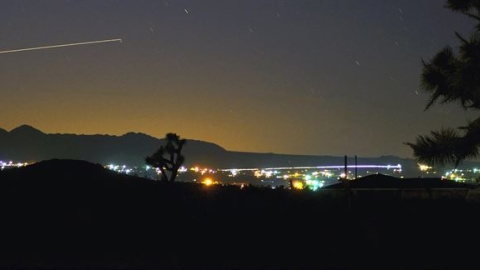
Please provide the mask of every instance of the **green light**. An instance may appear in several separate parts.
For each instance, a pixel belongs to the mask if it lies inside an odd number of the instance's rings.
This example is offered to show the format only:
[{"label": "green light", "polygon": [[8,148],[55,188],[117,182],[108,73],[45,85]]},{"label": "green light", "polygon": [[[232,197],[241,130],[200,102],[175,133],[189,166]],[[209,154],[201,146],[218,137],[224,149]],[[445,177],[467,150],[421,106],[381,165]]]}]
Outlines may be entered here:
[{"label": "green light", "polygon": [[307,180],[306,183],[307,186],[310,190],[315,191],[322,187],[323,187],[324,184],[323,181],[321,182],[318,180]]}]

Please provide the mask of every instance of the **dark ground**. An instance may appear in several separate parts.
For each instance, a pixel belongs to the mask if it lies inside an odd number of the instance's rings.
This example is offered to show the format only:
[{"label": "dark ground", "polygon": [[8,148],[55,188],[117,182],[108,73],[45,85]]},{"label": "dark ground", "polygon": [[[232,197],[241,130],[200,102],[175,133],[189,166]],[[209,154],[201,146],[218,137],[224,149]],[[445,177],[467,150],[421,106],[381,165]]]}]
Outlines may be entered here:
[{"label": "dark ground", "polygon": [[480,268],[480,263],[477,258],[479,249],[480,205],[457,199],[433,200],[429,199],[413,200],[363,198],[354,199],[350,211],[346,199],[327,192],[313,192],[286,190],[246,189],[219,186],[209,187],[180,183],[169,185],[113,173],[105,170],[100,166],[84,162],[59,160],[39,163],[23,169],[0,172],[0,181],[0,268],[9,269],[186,269],[265,269],[368,268],[424,269],[429,268]]}]

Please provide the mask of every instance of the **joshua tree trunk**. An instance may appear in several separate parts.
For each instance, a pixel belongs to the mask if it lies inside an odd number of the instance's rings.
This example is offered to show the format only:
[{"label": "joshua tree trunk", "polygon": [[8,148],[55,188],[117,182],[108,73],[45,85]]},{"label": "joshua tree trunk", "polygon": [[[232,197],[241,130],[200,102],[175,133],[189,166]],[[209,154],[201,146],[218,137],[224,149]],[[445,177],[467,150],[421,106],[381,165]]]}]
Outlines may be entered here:
[{"label": "joshua tree trunk", "polygon": [[[186,141],[185,139],[180,139],[180,137],[173,133],[168,133],[165,138],[166,142],[166,146],[161,146],[153,155],[145,159],[146,163],[150,165],[155,168],[159,169],[162,175],[162,181],[169,182],[174,182],[177,177],[178,172],[180,167],[183,163],[185,159],[181,152]],[[170,175],[167,173],[170,172]]]}]

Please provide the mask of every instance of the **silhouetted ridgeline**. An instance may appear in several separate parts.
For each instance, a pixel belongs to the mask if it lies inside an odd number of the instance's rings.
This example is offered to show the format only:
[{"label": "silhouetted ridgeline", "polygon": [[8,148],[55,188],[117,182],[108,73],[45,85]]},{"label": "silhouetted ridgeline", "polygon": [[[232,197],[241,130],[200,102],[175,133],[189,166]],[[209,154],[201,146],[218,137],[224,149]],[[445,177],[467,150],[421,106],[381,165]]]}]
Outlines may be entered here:
[{"label": "silhouetted ridgeline", "polygon": [[[24,125],[5,133],[0,132],[0,159],[10,159],[22,161],[37,161],[58,158],[86,160],[96,163],[107,164],[114,162],[119,164],[138,165],[143,165],[145,157],[153,153],[163,143],[163,139],[159,139],[140,133],[128,133],[122,136],[98,135],[51,134],[44,133],[32,127]],[[187,146],[185,146],[185,154],[191,157],[191,161],[196,160],[204,160],[210,163],[216,162],[221,159],[221,154],[227,151],[215,144],[193,140],[189,140]]]},{"label": "silhouetted ridgeline", "polygon": [[107,171],[101,166],[82,161],[66,160],[51,160],[24,167],[0,172],[0,249],[0,269],[209,269],[255,269],[388,268],[407,269],[444,268],[457,269],[477,265],[477,249],[470,244],[479,242],[480,236],[474,231],[480,224],[478,217],[479,205],[457,198],[436,198],[408,199],[386,198],[374,201],[355,196],[350,210],[342,192],[317,192],[212,186],[182,183],[166,184]]},{"label": "silhouetted ridgeline", "polygon": [[[154,152],[163,143],[162,139],[158,139],[141,133],[128,133],[122,136],[96,135],[52,134],[46,134],[32,127],[24,125],[9,132],[0,129],[0,160],[4,159],[22,161],[37,161],[58,158],[86,160],[96,163],[105,164],[114,163],[134,166],[144,164],[144,158]],[[265,153],[252,153],[228,151],[216,144],[189,139],[184,151],[187,166],[197,165],[208,166],[216,168],[239,168],[262,167],[295,166],[342,165],[344,157],[324,156],[288,155]],[[383,156],[378,158],[359,158],[359,164],[403,164],[406,175],[417,176],[418,172],[416,162],[411,159],[404,159],[393,156]],[[353,159],[349,159],[350,164],[353,164]]]},{"label": "silhouetted ridgeline", "polygon": [[[403,178],[403,179],[385,175],[379,174],[375,174],[364,177],[358,179],[354,181],[350,181],[349,184],[351,188],[364,189],[433,189],[453,189],[465,189],[472,188],[472,186],[468,184],[447,180],[443,180],[439,178]],[[325,187],[325,189],[343,189],[343,184],[340,183]]]},{"label": "silhouetted ridgeline", "polygon": [[[458,199],[463,200],[476,201],[480,199],[475,186],[468,184],[460,183],[449,180],[443,180],[439,178],[399,178],[378,174],[374,174],[351,181],[349,181],[349,186],[355,198],[359,198],[378,201],[396,199],[402,200],[405,199],[432,199],[432,200],[449,198],[450,199]],[[335,190],[344,190],[344,185],[341,183],[324,187],[321,192],[329,192]]]}]

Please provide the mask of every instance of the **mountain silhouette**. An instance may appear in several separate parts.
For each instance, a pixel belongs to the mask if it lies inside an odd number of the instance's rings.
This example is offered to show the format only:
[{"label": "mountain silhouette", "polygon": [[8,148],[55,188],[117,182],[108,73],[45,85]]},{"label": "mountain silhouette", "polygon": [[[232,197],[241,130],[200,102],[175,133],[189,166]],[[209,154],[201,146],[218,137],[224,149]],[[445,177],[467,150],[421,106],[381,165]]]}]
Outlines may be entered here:
[{"label": "mountain silhouette", "polygon": [[[67,159],[84,160],[105,165],[113,163],[134,166],[144,165],[144,158],[157,150],[160,145],[164,144],[163,140],[141,133],[130,132],[120,136],[104,135],[48,134],[29,125],[22,125],[8,132],[0,128],[0,160],[28,161],[32,162],[53,159]],[[298,166],[342,165],[344,161],[343,156],[319,156],[264,153],[256,153],[229,151],[216,144],[192,139],[188,139],[184,152],[186,159],[185,166],[206,166],[216,168],[261,168],[285,166],[291,167]],[[416,178],[418,174],[416,161],[412,159],[406,159],[393,156],[382,156],[377,158],[359,158],[359,164],[402,164],[405,174]],[[353,158],[348,159],[349,164],[353,164]]]},{"label": "mountain silhouette", "polygon": [[[87,160],[96,163],[104,164],[115,163],[125,164],[133,166],[138,165],[142,165],[145,157],[153,152],[163,143],[163,139],[158,139],[142,133],[135,133],[131,132],[121,136],[101,135],[52,134],[47,134],[39,130],[27,125],[23,125],[10,131],[0,132],[0,159],[6,160],[31,161],[38,161],[52,159],[70,159]],[[193,158],[190,160],[205,160],[211,164],[216,160],[208,157],[210,156],[227,151],[219,146],[211,143],[194,140],[189,140],[188,144],[185,148],[185,154]]]},{"label": "mountain silhouette", "polygon": [[43,132],[31,126],[27,125],[22,125],[10,131],[10,134],[17,136],[37,136],[46,135]]}]

